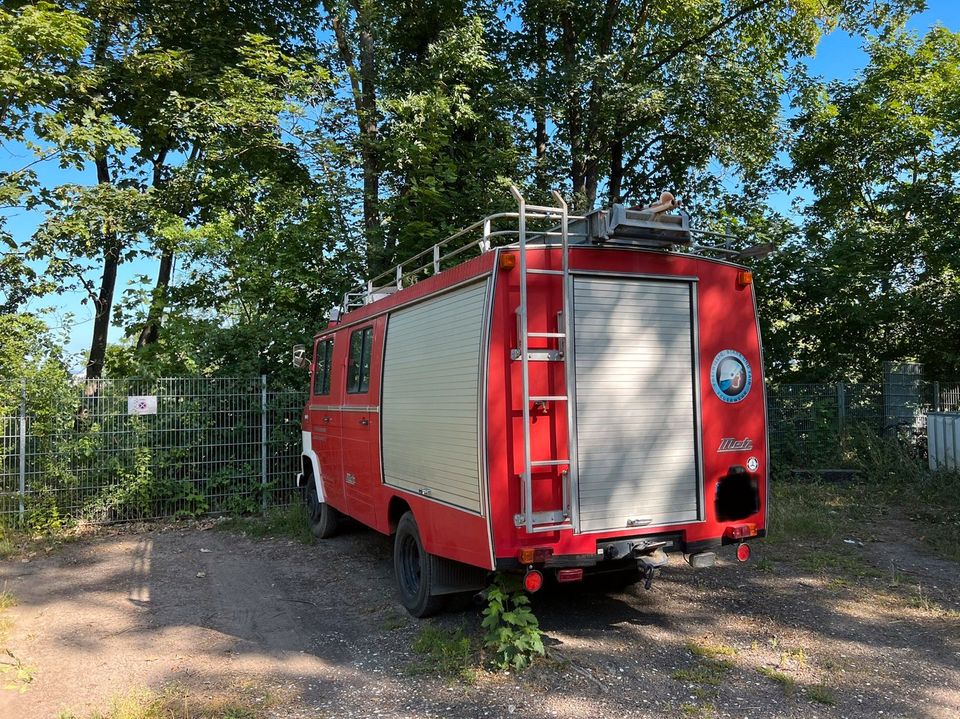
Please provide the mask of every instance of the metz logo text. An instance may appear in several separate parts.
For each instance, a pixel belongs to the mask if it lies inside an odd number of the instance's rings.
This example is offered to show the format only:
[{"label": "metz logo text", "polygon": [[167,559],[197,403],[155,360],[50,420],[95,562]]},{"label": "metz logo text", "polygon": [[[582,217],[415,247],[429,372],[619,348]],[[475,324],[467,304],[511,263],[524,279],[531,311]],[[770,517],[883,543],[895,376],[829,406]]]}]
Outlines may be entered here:
[{"label": "metz logo text", "polygon": [[727,452],[748,451],[753,449],[753,441],[748,437],[742,440],[738,440],[734,438],[725,438],[721,439],[718,450],[719,453]]}]

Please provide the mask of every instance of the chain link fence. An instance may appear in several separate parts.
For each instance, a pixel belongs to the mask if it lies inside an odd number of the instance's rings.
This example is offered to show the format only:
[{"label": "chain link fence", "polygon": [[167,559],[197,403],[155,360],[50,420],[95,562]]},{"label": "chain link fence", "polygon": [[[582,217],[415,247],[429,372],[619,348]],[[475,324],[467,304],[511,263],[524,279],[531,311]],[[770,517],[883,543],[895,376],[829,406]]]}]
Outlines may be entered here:
[{"label": "chain link fence", "polygon": [[882,383],[860,383],[784,384],[767,387],[769,443],[774,469],[785,470],[799,468],[818,469],[847,467],[855,459],[853,451],[859,440],[867,437],[896,443],[919,458],[926,457],[926,414],[931,411],[960,412],[960,383],[944,383],[912,377],[909,381],[888,380]]},{"label": "chain link fence", "polygon": [[[0,380],[0,524],[25,522],[31,526],[49,526],[69,518],[103,522],[189,517],[220,513],[249,513],[298,501],[293,479],[299,470],[300,418],[307,392],[271,387],[267,377],[248,378],[200,378],[76,380],[55,379]],[[927,411],[960,411],[960,383],[944,384],[905,374],[897,380],[873,384],[787,384],[768,387],[768,426],[774,473],[800,469],[846,468],[855,463],[858,437],[901,443],[920,456],[926,451],[925,419]]]},{"label": "chain link fence", "polygon": [[198,378],[77,380],[0,380],[0,461],[0,522],[26,522],[33,526],[48,526],[68,517],[103,522],[198,516],[207,514],[252,512],[293,501],[295,493],[292,480],[300,465],[300,417],[306,396],[304,392],[271,388],[266,377],[249,378]]}]

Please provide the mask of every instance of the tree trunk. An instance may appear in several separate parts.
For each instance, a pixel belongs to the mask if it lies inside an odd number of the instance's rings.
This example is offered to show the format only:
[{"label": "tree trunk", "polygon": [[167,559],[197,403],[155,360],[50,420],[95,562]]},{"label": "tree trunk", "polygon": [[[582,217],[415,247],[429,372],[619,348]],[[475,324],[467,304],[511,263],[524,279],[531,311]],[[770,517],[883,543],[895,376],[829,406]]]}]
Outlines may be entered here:
[{"label": "tree trunk", "polygon": [[546,27],[543,17],[536,17],[536,26],[534,31],[537,74],[534,86],[535,91],[534,104],[534,117],[535,129],[534,133],[535,155],[535,182],[537,189],[546,194],[551,189],[549,180],[546,175],[546,156],[547,140],[545,94],[545,89],[547,81],[547,48]]},{"label": "tree trunk", "polygon": [[379,205],[380,159],[377,146],[378,132],[376,70],[374,38],[371,30],[370,5],[367,0],[354,0],[353,4],[359,35],[359,69],[355,60],[353,47],[344,20],[332,0],[324,0],[323,4],[336,39],[339,55],[345,66],[350,83],[358,129],[363,181],[363,221],[367,268],[371,276],[378,274],[387,254],[380,226]]},{"label": "tree trunk", "polygon": [[[118,268],[119,264],[120,244],[117,234],[108,224],[102,234],[104,264],[98,296],[94,302],[95,312],[94,326],[86,374],[87,379],[98,379],[102,376]],[[111,183],[109,165],[104,152],[95,161],[99,185]]]},{"label": "tree trunk", "polygon": [[610,154],[609,197],[609,202],[611,205],[622,201],[623,160],[623,139],[617,134],[611,145]]},{"label": "tree trunk", "polygon": [[[152,294],[146,322],[140,333],[137,343],[137,350],[154,343],[159,339],[159,332],[167,297],[168,290],[172,274],[174,251],[172,247],[164,247],[162,251],[156,286]],[[158,189],[162,181],[164,163],[169,150],[165,146],[158,154],[154,162],[153,179],[153,189]],[[195,143],[188,163],[196,160],[199,146]],[[186,216],[186,199],[181,206],[181,216]]]},{"label": "tree trunk", "polygon": [[[571,81],[567,87],[566,116],[570,149],[570,174],[575,208],[582,209],[578,196],[583,197],[585,193],[585,169],[581,133],[580,88]],[[561,42],[565,72],[572,77],[576,66],[577,33],[574,21],[568,9],[562,13]]]},{"label": "tree trunk", "polygon": [[375,51],[374,40],[370,27],[370,19],[360,12],[365,9],[365,4],[359,4],[357,9],[360,35],[359,50],[362,112],[359,121],[362,148],[364,232],[367,246],[367,267],[371,276],[378,274],[390,264],[391,259],[380,226],[379,204],[380,160],[377,146],[378,130]]},{"label": "tree trunk", "polygon": [[[582,145],[585,157],[584,168],[584,191],[587,210],[593,209],[596,202],[600,175],[601,162],[610,152],[609,134],[606,130],[603,111],[608,79],[602,71],[591,78],[586,115],[586,128]],[[606,57],[611,51],[613,32],[619,10],[620,0],[607,0],[598,30],[597,58]]]},{"label": "tree trunk", "polygon": [[167,298],[167,294],[171,280],[174,257],[174,252],[172,248],[164,248],[160,261],[156,286],[153,292],[146,322],[138,338],[137,346],[138,350],[156,342],[159,338],[160,325],[162,320]]}]

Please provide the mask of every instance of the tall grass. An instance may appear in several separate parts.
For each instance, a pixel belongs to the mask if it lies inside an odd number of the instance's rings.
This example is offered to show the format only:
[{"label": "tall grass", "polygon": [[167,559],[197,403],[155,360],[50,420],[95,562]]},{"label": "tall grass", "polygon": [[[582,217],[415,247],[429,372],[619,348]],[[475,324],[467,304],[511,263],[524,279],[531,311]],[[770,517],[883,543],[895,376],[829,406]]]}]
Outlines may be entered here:
[{"label": "tall grass", "polygon": [[780,468],[771,487],[769,537],[772,544],[832,542],[853,535],[868,536],[873,523],[885,518],[908,519],[916,523],[919,537],[939,554],[960,561],[960,474],[953,472],[930,472],[916,446],[854,425],[842,439],[844,465],[858,471],[852,481],[836,483],[794,481],[791,473]]}]

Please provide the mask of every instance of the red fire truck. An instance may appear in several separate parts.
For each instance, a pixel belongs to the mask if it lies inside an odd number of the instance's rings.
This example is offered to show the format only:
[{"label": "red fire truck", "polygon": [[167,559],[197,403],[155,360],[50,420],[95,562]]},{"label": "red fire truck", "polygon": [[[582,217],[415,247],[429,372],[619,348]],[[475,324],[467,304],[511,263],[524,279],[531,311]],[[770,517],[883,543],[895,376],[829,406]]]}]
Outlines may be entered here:
[{"label": "red fire truck", "polygon": [[667,192],[655,206],[635,210],[621,206],[572,217],[558,193],[555,206],[531,205],[514,189],[519,211],[490,216],[347,294],[311,348],[295,347],[294,363],[311,368],[311,393],[302,417],[302,470],[296,481],[304,490],[316,536],[333,536],[343,516],[395,537],[394,565],[402,603],[418,618],[438,611],[447,595],[484,588],[492,570],[521,572],[527,590],[537,591],[548,574],[563,583],[606,572],[648,585],[671,551],[682,552],[696,568],[713,565],[718,548],[733,544],[741,562],[750,557],[747,541],[765,535],[768,462],[761,347],[751,271],[733,261],[743,254],[722,245],[707,246],[693,239],[714,234],[695,230]]}]

